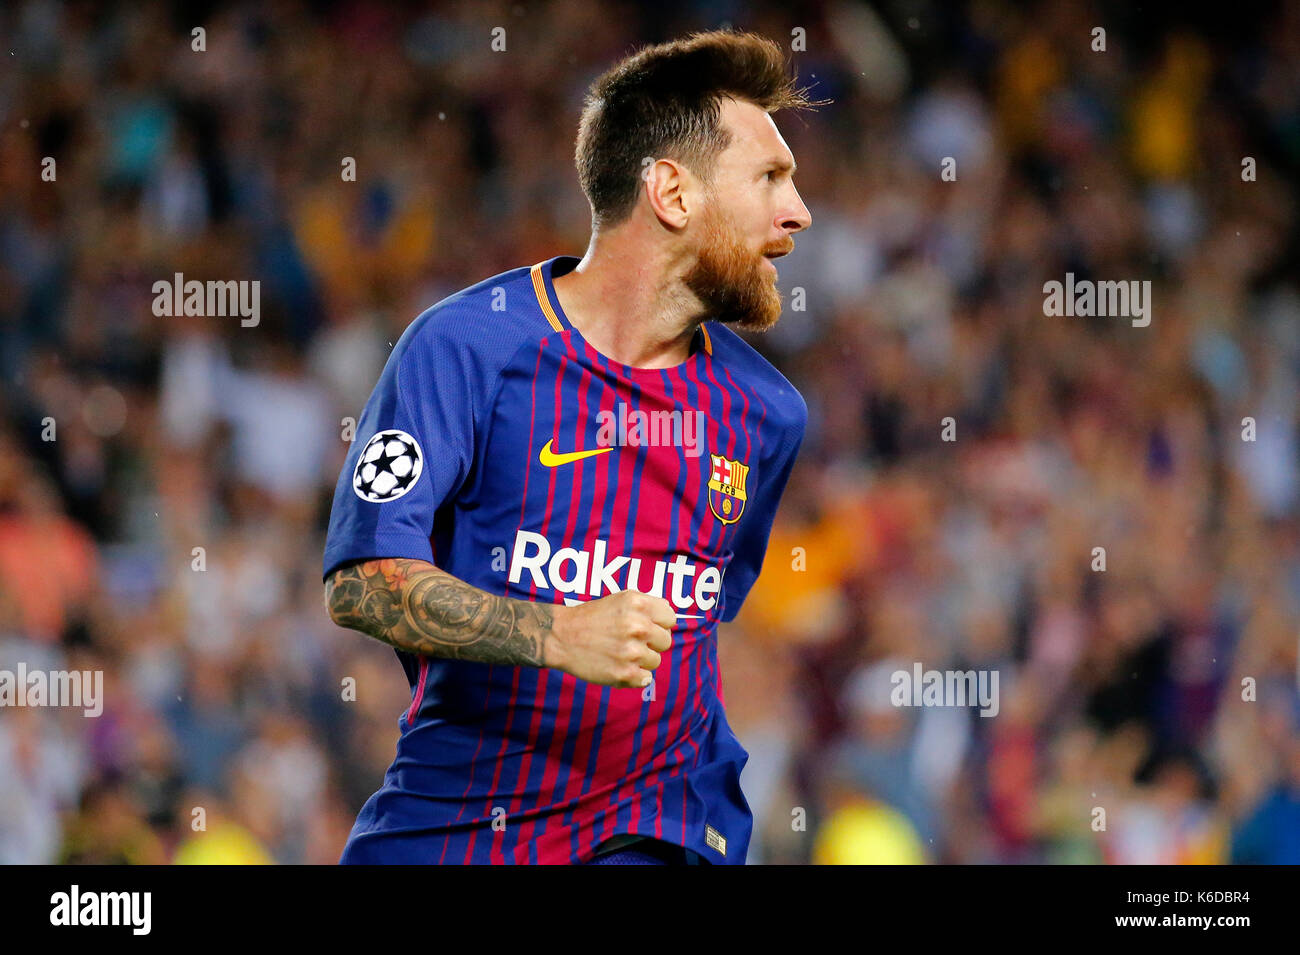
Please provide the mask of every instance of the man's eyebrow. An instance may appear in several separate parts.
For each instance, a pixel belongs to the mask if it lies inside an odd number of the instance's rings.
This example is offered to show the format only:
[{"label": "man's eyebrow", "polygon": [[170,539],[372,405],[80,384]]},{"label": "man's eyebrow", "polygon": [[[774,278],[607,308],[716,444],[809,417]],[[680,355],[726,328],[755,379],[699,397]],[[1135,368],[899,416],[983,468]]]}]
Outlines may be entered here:
[{"label": "man's eyebrow", "polygon": [[771,168],[792,174],[797,170],[797,163],[792,160],[788,161],[782,158],[774,157],[767,160],[764,164],[764,168]]}]

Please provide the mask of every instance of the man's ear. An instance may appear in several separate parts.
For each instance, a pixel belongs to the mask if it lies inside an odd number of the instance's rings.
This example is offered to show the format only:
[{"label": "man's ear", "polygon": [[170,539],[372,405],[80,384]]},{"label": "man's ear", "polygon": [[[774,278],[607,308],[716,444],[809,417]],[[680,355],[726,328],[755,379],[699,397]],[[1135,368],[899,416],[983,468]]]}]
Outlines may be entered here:
[{"label": "man's ear", "polygon": [[685,227],[690,215],[696,184],[695,179],[687,169],[672,159],[659,159],[645,162],[642,174],[644,190],[651,208],[660,221],[670,228],[681,229]]}]

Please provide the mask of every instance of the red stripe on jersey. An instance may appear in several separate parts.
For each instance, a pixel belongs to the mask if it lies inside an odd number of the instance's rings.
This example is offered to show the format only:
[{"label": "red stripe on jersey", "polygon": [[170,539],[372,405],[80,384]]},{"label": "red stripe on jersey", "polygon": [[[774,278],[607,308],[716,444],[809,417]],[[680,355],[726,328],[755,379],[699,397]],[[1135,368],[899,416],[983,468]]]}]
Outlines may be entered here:
[{"label": "red stripe on jersey", "polygon": [[[489,665],[485,683],[484,717],[474,755],[471,760],[469,779],[455,822],[459,822],[465,807],[468,803],[468,796],[473,783],[477,762],[482,746],[487,723],[486,717],[491,704],[493,665]],[[536,384],[539,374],[541,358],[545,347],[545,338],[538,342],[537,354],[531,388],[531,398],[529,444],[531,449],[535,432],[536,404]],[[520,507],[526,507],[528,474],[528,453],[526,449],[524,464],[524,487],[523,498],[524,504]],[[450,832],[444,839],[443,858],[445,856],[450,836]],[[503,595],[508,586],[508,582],[503,587]],[[472,853],[472,839],[470,851]]]},{"label": "red stripe on jersey", "polygon": [[[639,766],[635,764],[629,772],[629,763],[638,763],[645,727],[640,725],[643,702],[641,692],[629,693],[625,690],[612,695],[611,702],[624,715],[619,722],[628,730],[619,740],[618,750],[611,752],[611,766],[617,771],[617,784],[611,792],[606,808],[601,813],[601,840],[613,835],[620,805],[633,799],[640,786]],[[658,473],[651,462],[648,448],[640,479],[633,492],[638,511],[635,519],[644,530],[634,532],[633,545],[638,550],[655,552],[656,548],[644,546],[657,520],[664,520],[664,541],[671,546],[671,519],[663,516],[672,514],[679,505],[675,496],[675,482],[671,488],[655,479]],[[657,390],[651,391],[651,399],[642,391],[637,410],[653,412]],[[650,704],[652,711],[663,711],[656,689],[656,701]],[[666,572],[664,578],[665,596],[669,597]],[[649,586],[653,588],[654,572],[652,567]],[[634,462],[639,453],[629,456]],[[646,481],[647,473],[653,477]],[[672,551],[670,546],[663,553]]]},{"label": "red stripe on jersey", "polygon": [[[670,724],[667,739],[678,740],[678,751],[689,745],[692,752],[690,762],[698,762],[700,747],[689,730],[682,735],[682,727],[687,726],[688,706],[704,721],[708,717],[699,695],[699,679],[691,681],[689,661],[707,654],[707,649],[698,644],[690,655],[684,654],[681,663],[681,683],[685,692],[675,724]],[[700,496],[704,475],[705,460],[702,454],[696,461],[694,474],[687,485],[689,497],[677,504],[685,519],[678,529],[679,540],[671,544],[676,548],[694,552],[696,543],[691,536],[695,510],[700,509]],[[705,384],[692,374],[688,365],[685,378],[681,372],[673,369],[672,376],[676,378],[688,396],[690,384],[694,384],[706,427],[705,442],[708,447],[717,447],[719,424],[712,413],[712,397]],[[700,526],[694,530],[696,535],[707,523],[706,515],[711,513],[705,505],[700,520]],[[669,777],[679,775],[686,762],[680,758],[677,765],[668,773]],[[661,764],[666,765],[668,754],[666,750]],[[707,430],[712,427],[711,437]]]},{"label": "red stripe on jersey", "polygon": [[[760,394],[755,389],[754,396],[761,409],[760,416],[756,431],[759,439],[759,445],[757,456],[761,464],[763,452],[763,424],[766,418],[767,407]],[[728,369],[724,366],[722,370],[727,379],[741,396],[743,401],[742,416],[742,421],[748,417],[749,405],[748,393],[735,382]],[[715,689],[720,703],[725,709],[725,701],[720,678],[720,673],[715,678]]]},{"label": "red stripe on jersey", "polygon": [[[663,696],[661,719],[667,721],[665,749],[656,757],[652,755],[649,767],[651,771],[642,781],[635,810],[639,816],[640,797],[655,781],[674,749],[672,744],[676,738],[685,704],[693,690],[687,684],[687,662],[690,655],[678,635],[673,638],[675,654]],[[667,369],[666,395],[671,403],[679,404],[674,379],[686,389],[676,369]],[[677,500],[672,503],[677,513],[689,522],[689,511],[686,500]],[[676,546],[670,536],[666,536],[664,551],[670,554]],[[681,479],[681,462],[679,457],[677,464],[677,476],[673,483],[674,490]],[[680,404],[689,410],[690,406],[687,394],[683,394]],[[688,476],[684,488],[689,496],[693,476]],[[656,835],[661,836],[661,820],[656,813]],[[682,704],[673,709],[668,708],[669,701],[679,699]],[[672,535],[672,526],[670,521],[665,528],[666,535]],[[678,537],[682,536],[683,528],[679,520]]]},{"label": "red stripe on jersey", "polygon": [[[585,682],[583,696],[579,702],[580,710],[579,728],[570,764],[570,771],[565,781],[560,803],[566,803],[571,799],[570,790],[576,783],[580,790],[586,778],[585,767],[590,754],[591,743],[594,738],[594,721],[598,712],[600,687]],[[595,485],[593,497],[593,510],[597,507],[603,508],[608,490],[609,461],[603,461],[595,465]],[[619,399],[617,391],[603,383],[599,409],[613,411]],[[550,815],[543,826],[543,835],[549,832],[553,821],[558,825],[559,821]],[[584,351],[590,360],[594,353],[584,342]],[[597,523],[597,534],[603,533],[603,528]],[[613,540],[612,533],[606,535],[606,539]],[[609,401],[607,410],[606,405],[607,396]],[[567,839],[569,829],[564,834]],[[567,860],[568,849],[564,853]]]},{"label": "red stripe on jersey", "polygon": [[[520,668],[515,667],[513,676],[510,703],[507,713],[506,724],[503,731],[501,748],[498,752],[493,779],[489,786],[489,797],[485,805],[484,815],[490,818],[492,811],[493,794],[497,792],[500,782],[500,775],[502,767],[502,756],[508,744],[510,731],[518,695]],[[465,858],[463,864],[470,864],[479,828],[475,828],[472,832],[467,846]]]},{"label": "red stripe on jersey", "polygon": [[[567,708],[560,707],[552,721],[544,771],[540,786],[537,805],[546,807],[551,799],[559,769],[559,757],[567,733],[568,715]],[[571,547],[580,511],[583,482],[583,467],[588,461],[577,460],[570,474],[570,499],[566,523],[560,548]],[[580,375],[577,391],[577,416],[575,424],[575,451],[584,450],[587,415],[587,397],[593,377],[589,371],[579,365]],[[526,789],[539,723],[545,709],[547,680],[543,680],[542,688],[535,701],[535,721],[529,743],[528,756],[524,759],[516,789],[517,793]],[[531,818],[519,829],[516,846],[527,846],[533,835],[536,820]],[[567,696],[571,699],[574,687],[573,678],[567,674],[561,674],[561,697]],[[571,334],[566,333],[563,337],[568,355],[576,362],[578,357],[574,351]],[[519,808],[520,800],[517,796],[510,813]],[[557,419],[561,411],[557,403]]]},{"label": "red stripe on jersey", "polygon": [[[520,762],[520,772],[517,776],[514,785],[516,796],[507,810],[508,817],[518,810],[520,803],[519,792],[525,784],[544,710],[544,704],[550,671],[543,669],[538,677],[533,700],[529,737]],[[559,444],[561,423],[563,415],[563,385],[569,360],[567,342],[565,352],[561,357],[554,384],[554,414],[551,441]],[[548,535],[550,520],[554,512],[554,503],[559,469],[550,467],[546,502],[541,520],[540,534]],[[507,733],[497,758],[497,780],[503,771],[505,754],[508,746],[508,731],[518,700],[517,690],[521,668],[515,668],[515,689],[511,697],[507,719]],[[494,832],[492,854],[494,860],[502,855],[506,829],[499,829]],[[525,464],[526,470],[531,470],[533,449],[530,441]],[[529,587],[532,601],[537,599],[536,584],[530,581]],[[492,791],[497,792],[497,782],[493,783]],[[562,335],[561,340],[567,339],[567,335]],[[522,518],[520,526],[525,526]]]},{"label": "red stripe on jersey", "polygon": [[[706,371],[722,398],[723,410],[721,420],[729,422],[733,421],[732,414],[732,393],[720,383],[715,373],[712,362],[706,365]],[[746,395],[737,388],[742,404],[739,420],[739,430],[745,435],[745,463],[751,464],[752,440],[746,427],[749,405]],[[737,454],[737,429],[731,428],[725,458],[735,459]],[[715,691],[721,699],[720,671],[713,669],[712,674]],[[719,522],[714,529],[719,535],[725,534],[725,526]],[[710,663],[711,669],[715,661],[711,659]]]},{"label": "red stripe on jersey", "polygon": [[[670,695],[667,686],[661,696],[656,685],[655,699],[645,704],[650,708],[644,724],[638,728],[635,749],[639,761],[652,767],[656,761],[654,750],[661,722],[667,719],[671,725],[674,716],[666,707]],[[629,827],[635,831],[639,826],[642,810],[642,803],[647,783],[637,772],[636,784],[633,789],[629,821]],[[675,496],[677,485],[682,482],[682,472],[681,455],[677,453],[674,457],[675,468],[671,484]],[[672,375],[670,371],[662,377],[667,380],[666,392],[667,402],[673,410],[677,404],[672,385]],[[668,651],[670,658],[676,648],[678,660],[672,667],[680,667],[680,659],[686,656],[675,634],[673,647]],[[650,735],[650,759],[646,762],[640,756],[647,731]],[[670,519],[665,526],[666,541],[671,545],[672,524]],[[683,502],[675,499],[671,505],[676,508],[678,515],[684,513]],[[660,834],[660,814],[655,812],[656,835]],[[668,750],[667,745],[660,758],[666,758]],[[665,739],[672,740],[671,728]],[[665,547],[665,553],[671,553],[672,547]],[[685,488],[690,486],[688,478]],[[689,402],[683,406],[689,408]]]},{"label": "red stripe on jersey", "polygon": [[[611,744],[604,730],[626,726],[626,716],[631,696],[634,708],[640,704],[640,693],[620,688],[606,688],[608,703],[600,739],[592,738],[596,764],[590,789],[613,792],[613,788],[622,780],[631,748],[631,736],[616,737]],[[609,538],[610,542],[619,541],[619,553],[626,553],[627,521],[633,498],[641,489],[633,486],[639,449],[621,448],[617,456],[617,479]],[[587,848],[593,848],[609,829],[605,824],[607,809],[585,818],[579,831],[579,846],[590,838]],[[617,390],[630,397],[641,390],[636,383],[613,368]],[[590,361],[604,368],[601,358],[584,339],[583,345]],[[600,834],[594,832],[598,819],[601,824]],[[635,550],[636,538],[633,534],[631,547]],[[629,577],[629,589],[636,583]],[[638,408],[642,400],[638,397]]]},{"label": "red stripe on jersey", "polygon": [[428,669],[428,657],[421,655],[419,659],[419,668],[415,690],[411,704],[406,714],[406,719],[409,729],[415,716],[419,709],[425,690],[425,685]]},{"label": "red stripe on jersey", "polygon": [[[455,821],[459,822],[468,802],[468,796],[472,787],[478,756],[483,744],[484,734],[483,729],[480,729],[479,738],[470,765],[469,777],[465,791],[462,795],[461,803]],[[440,866],[445,859],[451,833],[450,828],[444,838],[444,845],[439,861]],[[484,702],[482,726],[486,727],[486,717],[490,700],[490,694],[486,694]],[[493,665],[489,665],[487,680],[490,686]]]}]

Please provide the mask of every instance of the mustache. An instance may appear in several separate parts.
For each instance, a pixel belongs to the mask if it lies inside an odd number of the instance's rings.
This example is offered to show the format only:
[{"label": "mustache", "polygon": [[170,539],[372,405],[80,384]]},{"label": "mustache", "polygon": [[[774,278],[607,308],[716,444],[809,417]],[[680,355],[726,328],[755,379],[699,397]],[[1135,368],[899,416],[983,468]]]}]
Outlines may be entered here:
[{"label": "mustache", "polygon": [[762,251],[762,255],[787,255],[791,253],[795,246],[793,238],[787,237],[786,241],[778,244],[766,246]]}]

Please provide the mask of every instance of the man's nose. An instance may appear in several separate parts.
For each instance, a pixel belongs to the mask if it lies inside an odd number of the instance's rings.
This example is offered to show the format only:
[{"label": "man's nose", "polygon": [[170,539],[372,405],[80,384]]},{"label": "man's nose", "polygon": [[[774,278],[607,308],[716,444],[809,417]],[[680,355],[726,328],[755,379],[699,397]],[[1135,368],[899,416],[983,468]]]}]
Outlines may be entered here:
[{"label": "man's nose", "polygon": [[795,197],[796,209],[781,219],[780,226],[789,233],[801,231],[810,227],[812,220],[810,212],[796,192]]}]

